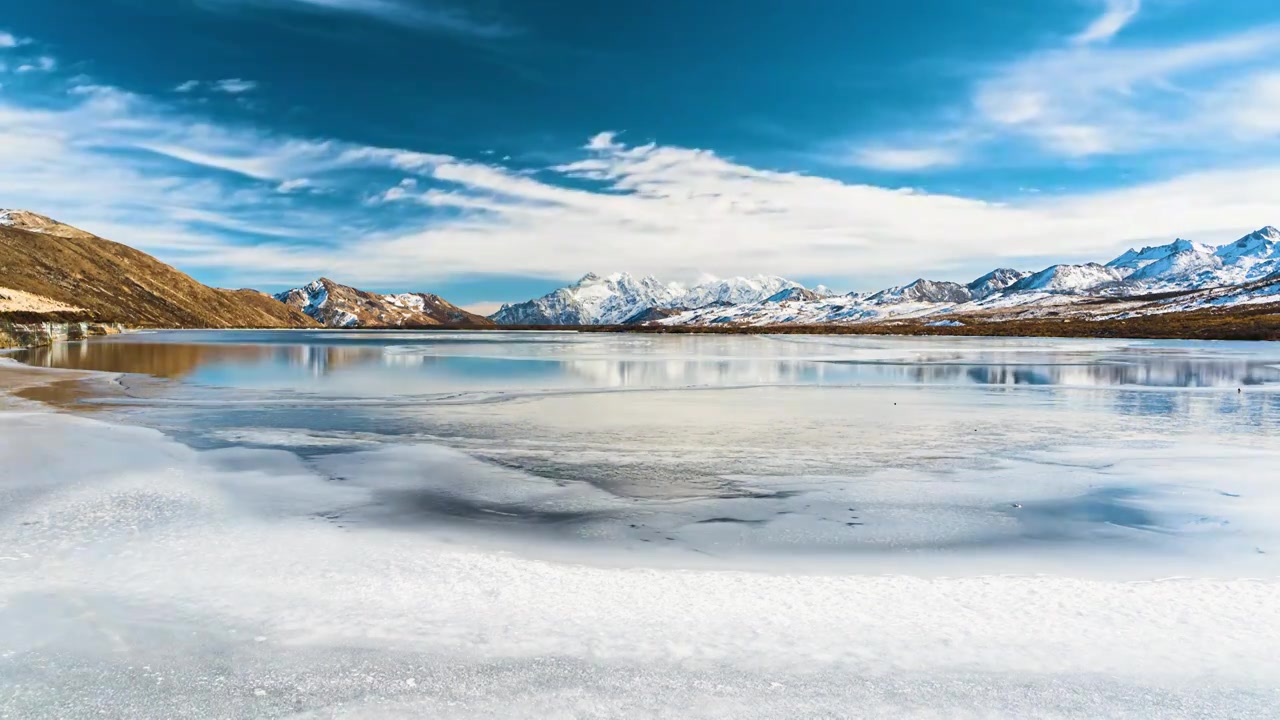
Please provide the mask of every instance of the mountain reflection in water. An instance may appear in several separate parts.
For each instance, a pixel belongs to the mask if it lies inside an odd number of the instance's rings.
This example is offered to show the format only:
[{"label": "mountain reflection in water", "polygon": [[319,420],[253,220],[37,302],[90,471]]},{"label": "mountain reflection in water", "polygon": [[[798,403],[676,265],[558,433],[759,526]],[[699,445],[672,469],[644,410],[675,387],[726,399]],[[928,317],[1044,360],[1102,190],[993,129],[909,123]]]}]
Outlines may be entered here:
[{"label": "mountain reflection in water", "polygon": [[1074,386],[1135,386],[1181,388],[1231,388],[1280,382],[1280,363],[1257,353],[1195,353],[1176,348],[1138,353],[1106,344],[1093,350],[1087,342],[987,348],[971,340],[952,352],[920,352],[920,339],[902,339],[902,358],[883,358],[885,342],[867,343],[876,353],[854,344],[772,343],[762,338],[645,338],[639,343],[633,336],[550,333],[532,346],[524,336],[505,343],[503,333],[474,333],[485,337],[473,340],[461,333],[284,333],[263,331],[226,333],[199,332],[143,334],[65,343],[18,353],[19,361],[38,366],[140,374],[217,385],[238,385],[243,378],[266,372],[320,386],[331,376],[370,370],[398,373],[422,383],[437,377],[452,386],[516,379],[547,382],[556,387],[632,388],[772,384],[912,384]]}]

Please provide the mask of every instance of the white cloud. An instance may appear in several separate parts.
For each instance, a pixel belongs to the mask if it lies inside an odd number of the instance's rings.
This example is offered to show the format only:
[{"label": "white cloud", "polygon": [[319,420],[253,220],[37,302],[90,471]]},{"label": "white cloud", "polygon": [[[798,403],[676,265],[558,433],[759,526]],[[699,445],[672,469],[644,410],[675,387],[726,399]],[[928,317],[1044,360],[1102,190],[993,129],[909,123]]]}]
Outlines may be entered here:
[{"label": "white cloud", "polygon": [[218,91],[229,94],[240,94],[254,90],[257,86],[257,82],[236,78],[217,80],[212,83],[212,87]]},{"label": "white cloud", "polygon": [[1280,135],[1280,71],[1271,71],[1243,78],[1238,82],[1209,97],[1204,104],[1204,112],[1221,114],[1237,134],[1246,140],[1272,137]]},{"label": "white cloud", "polygon": [[1108,41],[1125,27],[1139,11],[1141,6],[1141,0],[1103,0],[1104,12],[1082,31],[1073,38],[1073,42],[1080,44],[1086,44]]},{"label": "white cloud", "polygon": [[410,27],[488,39],[503,38],[517,33],[514,29],[500,22],[480,19],[456,7],[449,6],[439,2],[431,3],[411,2],[407,0],[210,0],[210,2],[224,5],[241,6],[255,3],[287,9],[317,11],[344,12],[362,15],[382,21]]},{"label": "white cloud", "polygon": [[565,277],[589,270],[619,269],[687,277],[703,269],[723,274],[770,272],[802,276],[881,277],[936,271],[982,263],[996,266],[1012,259],[1108,256],[1126,245],[1187,236],[1219,240],[1278,219],[1273,199],[1280,191],[1280,167],[1203,173],[1125,190],[1070,195],[1038,193],[1005,203],[839,182],[832,179],[761,170],[738,164],[706,151],[653,145],[634,147],[594,141],[588,158],[556,168],[565,175],[583,175],[609,183],[608,193],[554,186],[499,167],[460,162],[436,168],[430,175],[457,183],[458,190],[401,195],[405,199],[464,210],[463,218],[415,232],[366,238],[345,271],[391,283],[405,274],[504,273]]},{"label": "white cloud", "polygon": [[17,67],[16,72],[20,73],[41,72],[51,72],[56,69],[57,63],[55,58],[48,56],[42,56],[23,64]]},{"label": "white cloud", "polygon": [[287,194],[311,188],[312,184],[311,181],[305,178],[300,178],[285,181],[280,183],[276,188],[277,192]]},{"label": "white cloud", "polygon": [[945,148],[909,148],[869,147],[857,150],[851,160],[853,164],[865,167],[893,171],[912,171],[954,165],[961,159],[956,151]]},{"label": "white cloud", "polygon": [[388,189],[370,199],[369,204],[379,204],[393,202],[409,198],[411,193],[415,191],[417,187],[417,181],[412,178],[404,178],[399,184]]},{"label": "white cloud", "polygon": [[280,183],[308,176],[310,171],[348,166],[339,156],[349,148],[336,143],[280,137],[247,128],[214,126],[118,88],[87,83],[73,86],[62,103],[51,94],[28,106],[13,94],[0,95],[0,153],[5,159],[6,171],[0,174],[0,195],[11,205],[30,208],[161,255],[167,261],[185,267],[189,258],[214,259],[234,241],[227,232],[282,238],[327,239],[349,221],[360,221],[336,211],[317,214],[299,209],[289,195],[277,192]]},{"label": "white cloud", "polygon": [[[871,279],[927,273],[949,278],[956,268],[1083,256],[1107,257],[1125,246],[1182,236],[1221,240],[1263,224],[1279,222],[1280,167],[1265,166],[1199,173],[1123,190],[1068,195],[1047,190],[1001,202],[867,185],[752,167],[705,150],[659,145],[626,145],[612,132],[590,138],[578,160],[533,173],[416,150],[358,146],[336,140],[287,137],[244,126],[216,125],[157,101],[86,80],[74,86],[59,105],[52,96],[26,105],[9,93],[0,97],[0,153],[7,165],[0,177],[0,198],[153,252],[184,269],[218,269],[237,278],[237,285],[326,274],[357,284],[420,286],[438,278],[470,273],[532,275],[555,278],[619,269],[683,278],[706,270],[721,275],[763,272],[848,279],[857,286]],[[290,192],[303,177],[335,189],[323,208]],[[361,199],[408,203],[396,212],[364,209]],[[419,216],[394,230],[371,231],[380,218],[408,217]],[[1089,134],[1082,132],[1058,140],[1088,150]],[[237,239],[243,233],[272,239],[249,244]],[[593,185],[565,182],[578,177],[593,178]]]},{"label": "white cloud", "polygon": [[174,89],[174,91],[180,93],[189,93],[199,88],[200,82],[196,80],[189,80],[177,85]]},{"label": "white cloud", "polygon": [[1124,43],[1115,35],[1135,17],[1141,8],[1139,0],[1105,0],[1103,13],[1069,42],[1033,52],[985,71],[974,83],[967,107],[943,109],[935,128],[906,128],[894,138],[863,139],[853,162],[871,167],[926,170],[960,157],[980,162],[985,155],[1018,153],[1019,157],[1039,160],[1038,155],[1079,159],[1105,155],[1136,155],[1150,152],[1238,155],[1247,145],[1271,136],[1269,112],[1280,109],[1270,103],[1270,77],[1280,75],[1280,63],[1273,49],[1280,45],[1280,25],[1266,25],[1226,34]]},{"label": "white cloud", "polygon": [[11,33],[6,31],[0,31],[0,50],[6,49],[10,49],[30,44],[30,39],[18,37]]},{"label": "white cloud", "polygon": [[[616,142],[617,132],[611,131],[604,131],[590,138],[584,148],[590,150],[605,150],[621,146]],[[492,154],[491,150],[488,154]]]},{"label": "white cloud", "polygon": [[1254,74],[1259,67],[1275,66],[1273,49],[1280,41],[1280,28],[1265,28],[1207,40],[1135,47],[1082,46],[1039,52],[1009,65],[978,83],[973,102],[972,126],[986,132],[985,138],[1025,137],[1050,153],[1071,156],[1136,153],[1160,149],[1220,149],[1226,118],[1235,108],[1212,103],[1239,77]]}]

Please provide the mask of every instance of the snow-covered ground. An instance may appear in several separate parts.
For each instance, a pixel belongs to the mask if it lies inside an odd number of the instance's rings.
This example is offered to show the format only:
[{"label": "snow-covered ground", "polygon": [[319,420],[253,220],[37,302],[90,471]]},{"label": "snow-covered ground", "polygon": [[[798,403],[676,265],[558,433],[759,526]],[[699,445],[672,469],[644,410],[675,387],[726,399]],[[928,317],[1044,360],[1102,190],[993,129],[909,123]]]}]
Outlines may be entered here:
[{"label": "snow-covered ground", "polygon": [[[234,367],[220,354],[179,381],[143,383],[101,375],[81,391],[93,412],[60,412],[10,396],[0,418],[0,717],[133,717],[1273,717],[1280,700],[1280,527],[1280,488],[1271,479],[1280,454],[1280,349],[1246,344],[827,338],[663,338],[385,333],[349,337],[362,351],[313,375],[274,343],[343,343],[344,333],[203,333],[238,347]],[[176,333],[110,342],[117,363],[127,343],[144,343],[138,357],[196,352]],[[270,349],[256,361],[241,350],[252,336]]]}]

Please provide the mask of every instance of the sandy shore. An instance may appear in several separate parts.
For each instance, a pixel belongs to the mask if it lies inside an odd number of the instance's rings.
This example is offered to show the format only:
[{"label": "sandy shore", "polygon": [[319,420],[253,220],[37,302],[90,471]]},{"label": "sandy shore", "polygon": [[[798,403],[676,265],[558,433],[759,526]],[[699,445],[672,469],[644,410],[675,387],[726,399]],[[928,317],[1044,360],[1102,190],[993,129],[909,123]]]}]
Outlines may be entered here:
[{"label": "sandy shore", "polygon": [[33,401],[56,406],[70,404],[87,393],[79,388],[80,382],[95,375],[95,373],[73,370],[35,368],[22,364],[0,351],[0,411],[10,409],[21,409]]}]

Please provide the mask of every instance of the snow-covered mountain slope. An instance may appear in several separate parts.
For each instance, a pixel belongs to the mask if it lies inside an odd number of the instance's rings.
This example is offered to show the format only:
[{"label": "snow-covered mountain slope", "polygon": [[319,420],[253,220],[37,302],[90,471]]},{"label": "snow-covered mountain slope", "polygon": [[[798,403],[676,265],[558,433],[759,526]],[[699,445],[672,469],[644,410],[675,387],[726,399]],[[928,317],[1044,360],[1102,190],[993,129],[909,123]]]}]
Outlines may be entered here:
[{"label": "snow-covered mountain slope", "polygon": [[307,315],[329,327],[387,327],[453,325],[492,325],[488,319],[465,311],[432,294],[422,293],[408,293],[381,295],[342,285],[326,278],[321,278],[302,287],[293,289],[274,295],[276,300],[299,309]]},{"label": "snow-covered mountain slope", "polygon": [[1280,250],[1280,231],[1271,226],[1266,226],[1234,242],[1219,247],[1215,252],[1225,263],[1232,264],[1242,261],[1275,258]]},{"label": "snow-covered mountain slope", "polygon": [[1107,263],[1107,267],[1113,268],[1127,275],[1146,268],[1150,265],[1174,255],[1191,252],[1212,254],[1214,247],[1179,238],[1173,242],[1165,245],[1144,247],[1140,250],[1130,249],[1118,257]]},{"label": "snow-covered mountain slope", "polygon": [[972,294],[973,299],[980,300],[1000,292],[1031,274],[1030,272],[1006,268],[998,268],[974,280],[966,286]]},{"label": "snow-covered mountain slope", "polygon": [[1138,316],[1209,309],[1221,309],[1252,305],[1275,304],[1280,305],[1280,272],[1261,279],[1235,285],[1215,286],[1180,293],[1169,297],[1158,295],[1156,300],[1145,300],[1140,297],[1123,304],[1113,312],[1092,314],[1094,319],[1120,319]]},{"label": "snow-covered mountain slope", "polygon": [[923,279],[918,279],[907,285],[892,287],[873,294],[866,299],[867,304],[879,305],[894,304],[909,302],[930,303],[964,303],[973,299],[973,293],[968,287],[952,282],[931,281]]},{"label": "snow-covered mountain slope", "polygon": [[713,280],[695,285],[674,300],[675,307],[696,308],[714,304],[734,304],[756,302],[767,298],[783,290],[791,288],[802,288],[800,284],[780,277],[759,275],[751,277],[741,277]]},{"label": "snow-covered mountain slope", "polygon": [[616,273],[603,277],[592,273],[573,284],[531,301],[504,306],[490,318],[501,325],[580,325],[623,324],[651,309],[666,310],[757,302],[788,289],[802,288],[800,284],[779,277],[761,276],[710,280],[689,288],[673,283],[663,283],[651,276],[637,278],[627,273]]},{"label": "snow-covered mountain slope", "polygon": [[1081,265],[1060,264],[1052,266],[1022,279],[1009,286],[1005,292],[1037,291],[1051,293],[1078,293],[1123,280],[1124,276],[1120,271],[1097,263],[1088,263]]},{"label": "snow-covered mountain slope", "polygon": [[708,282],[686,289],[645,278],[639,282],[622,273],[603,279],[590,274],[579,283],[528,303],[506,307],[492,318],[503,324],[558,324],[655,323],[669,325],[741,324],[746,325],[851,323],[927,318],[933,316],[980,316],[987,319],[1051,317],[1095,317],[1153,313],[1244,303],[1280,302],[1280,231],[1266,226],[1227,245],[1213,246],[1181,239],[1166,244],[1129,250],[1107,263],[1057,264],[1035,273],[1007,268],[993,270],[966,284],[924,279],[882,290],[834,295],[825,286],[810,290],[782,278],[765,276]]},{"label": "snow-covered mountain slope", "polygon": [[1280,270],[1280,231],[1268,226],[1225,245],[1215,247],[1180,239],[1167,245],[1126,252],[1107,265],[1123,271],[1128,269],[1127,282],[1131,287],[1130,293],[1181,289],[1188,290],[1253,282]]},{"label": "snow-covered mountain slope", "polygon": [[1219,279],[1234,283],[1244,283],[1262,279],[1280,270],[1280,231],[1270,225],[1247,235],[1232,243],[1219,247],[1214,254],[1223,262],[1223,269],[1219,274]]},{"label": "snow-covered mountain slope", "polygon": [[774,303],[781,303],[791,301],[796,301],[817,302],[832,296],[828,294],[825,295],[813,290],[797,286],[782,290],[767,298],[765,302]]},{"label": "snow-covered mountain slope", "polygon": [[1130,282],[1153,286],[1166,285],[1180,287],[1198,287],[1215,283],[1224,267],[1222,260],[1216,255],[1213,248],[1199,245],[1190,247],[1164,256],[1141,267],[1127,277]]},{"label": "snow-covered mountain slope", "polygon": [[619,324],[648,309],[671,307],[684,290],[681,286],[664,284],[651,276],[636,278],[628,273],[616,273],[603,277],[590,273],[573,284],[556,290],[540,298],[522,303],[504,306],[490,318],[499,325],[572,325]]}]

